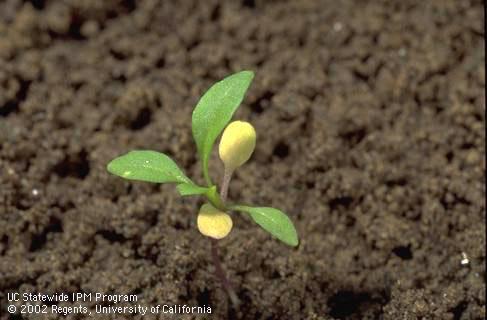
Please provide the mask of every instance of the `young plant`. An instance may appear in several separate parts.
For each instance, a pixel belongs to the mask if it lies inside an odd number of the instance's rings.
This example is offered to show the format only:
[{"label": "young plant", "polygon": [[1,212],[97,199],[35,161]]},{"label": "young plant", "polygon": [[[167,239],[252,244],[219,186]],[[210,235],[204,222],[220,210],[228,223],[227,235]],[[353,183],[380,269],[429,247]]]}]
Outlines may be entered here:
[{"label": "young plant", "polygon": [[[248,161],[255,148],[256,138],[256,131],[250,123],[241,121],[229,122],[242,101],[254,75],[252,71],[242,71],[229,76],[213,85],[200,99],[192,114],[192,131],[202,165],[202,169],[206,185],[202,186],[197,184],[185,175],[172,159],[162,153],[146,150],[132,151],[113,160],[107,165],[107,170],[111,173],[126,179],[158,183],[174,183],[181,196],[188,196],[199,195],[206,197],[207,202],[202,205],[197,216],[197,227],[202,234],[212,239],[212,254],[215,264],[217,273],[220,278],[234,305],[238,305],[238,300],[221,266],[217,251],[216,240],[226,237],[234,226],[229,212],[238,211],[247,214],[256,223],[276,238],[288,245],[293,246],[298,246],[298,238],[296,230],[293,224],[286,214],[277,209],[269,207],[256,207],[226,202],[230,180],[234,171]],[[220,188],[218,193],[217,187],[211,180],[208,169],[208,162],[215,141],[223,130],[219,148],[219,155],[224,165],[224,174]]]}]

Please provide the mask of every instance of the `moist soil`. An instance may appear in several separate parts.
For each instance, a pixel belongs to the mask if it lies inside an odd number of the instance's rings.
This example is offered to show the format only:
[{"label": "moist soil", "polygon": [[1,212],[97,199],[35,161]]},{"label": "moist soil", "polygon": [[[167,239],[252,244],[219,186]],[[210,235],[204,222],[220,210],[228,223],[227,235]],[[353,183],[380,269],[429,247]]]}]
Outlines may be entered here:
[{"label": "moist soil", "polygon": [[[330,319],[483,319],[485,314],[485,123],[484,19],[482,1],[199,1],[113,0],[101,1],[7,0],[0,2],[0,319]],[[219,242],[220,256],[242,304],[234,309],[214,274],[209,242],[195,227],[197,209],[204,202],[197,198],[180,198],[173,186],[125,181],[106,172],[106,164],[113,158],[134,149],[153,149],[170,155],[195,181],[203,182],[191,131],[191,113],[200,96],[211,84],[229,74],[244,69],[255,70],[256,78],[235,118],[252,122],[258,134],[257,147],[250,161],[236,172],[229,191],[231,201],[277,207],[288,213],[297,226],[301,244],[293,249],[275,240],[249,220],[235,212],[232,234]],[[8,292],[136,294],[141,305],[211,306],[211,314],[156,315],[16,314],[8,315],[7,305],[21,306],[22,302],[7,302]],[[210,168],[214,181],[221,178],[222,166],[215,153]],[[96,302],[71,300],[48,305],[95,307]]]}]

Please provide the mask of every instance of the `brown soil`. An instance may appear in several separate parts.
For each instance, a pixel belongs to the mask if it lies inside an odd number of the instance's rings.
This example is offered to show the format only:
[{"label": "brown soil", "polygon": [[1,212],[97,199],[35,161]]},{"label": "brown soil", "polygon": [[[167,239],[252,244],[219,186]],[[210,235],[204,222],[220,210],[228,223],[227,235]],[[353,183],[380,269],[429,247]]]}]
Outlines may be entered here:
[{"label": "brown soil", "polygon": [[[62,315],[8,315],[6,297],[9,292],[71,293],[76,292],[135,293],[144,305],[168,304],[209,305],[212,309],[211,319],[483,319],[485,311],[485,120],[484,21],[482,1],[246,1],[66,0],[1,0],[0,4],[0,319],[57,319]],[[260,137],[253,159],[235,175],[229,197],[238,202],[275,206],[287,211],[296,224],[302,243],[294,250],[274,240],[253,223],[235,214],[233,232],[220,243],[221,257],[243,303],[234,310],[213,274],[208,242],[195,228],[195,216],[202,199],[180,198],[173,187],[123,181],[105,171],[108,160],[132,149],[152,149],[167,153],[196,180],[202,181],[190,127],[192,110],[201,94],[215,81],[242,68],[256,71],[256,77],[236,118],[252,121]],[[155,319],[155,316],[92,316],[101,319]],[[211,167],[215,180],[221,172],[221,166],[216,157]],[[79,313],[67,319],[89,319]],[[186,315],[177,319],[190,319],[198,316]]]}]

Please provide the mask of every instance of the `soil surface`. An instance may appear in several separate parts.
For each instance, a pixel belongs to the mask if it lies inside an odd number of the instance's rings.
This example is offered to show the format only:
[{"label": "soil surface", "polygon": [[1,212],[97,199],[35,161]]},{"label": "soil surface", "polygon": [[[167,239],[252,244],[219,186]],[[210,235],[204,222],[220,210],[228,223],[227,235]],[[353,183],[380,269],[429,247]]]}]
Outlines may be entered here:
[{"label": "soil surface", "polygon": [[[483,319],[485,314],[485,120],[484,21],[482,1],[270,1],[42,0],[2,0],[0,10],[0,319],[367,319]],[[195,180],[203,182],[191,131],[191,112],[202,93],[216,80],[243,68],[256,71],[256,78],[235,118],[253,122],[259,137],[253,158],[235,174],[229,195],[233,201],[277,207],[288,213],[300,234],[300,245],[295,250],[275,240],[246,218],[234,213],[234,229],[220,244],[220,255],[241,301],[240,308],[233,308],[214,275],[209,242],[194,227],[201,198],[180,198],[173,186],[128,182],[107,173],[105,167],[111,159],[132,149],[153,149],[170,155]],[[20,309],[21,302],[7,302],[8,293],[100,293],[137,295],[140,305],[166,305],[211,306],[211,315],[149,315],[23,314],[6,312],[10,304]],[[97,302],[66,300],[47,305],[84,306],[93,311]],[[215,180],[220,180],[222,165],[216,156],[209,167]]]}]

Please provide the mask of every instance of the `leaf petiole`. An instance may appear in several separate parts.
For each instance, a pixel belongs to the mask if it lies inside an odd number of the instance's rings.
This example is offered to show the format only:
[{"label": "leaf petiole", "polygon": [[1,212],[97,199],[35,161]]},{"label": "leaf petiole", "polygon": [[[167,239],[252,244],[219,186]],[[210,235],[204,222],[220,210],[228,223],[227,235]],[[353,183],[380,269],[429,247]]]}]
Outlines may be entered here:
[{"label": "leaf petiole", "polygon": [[221,198],[218,192],[217,191],[217,187],[214,185],[209,188],[208,189],[205,195],[212,205],[218,209],[222,210],[223,211],[227,211],[227,208]]}]

